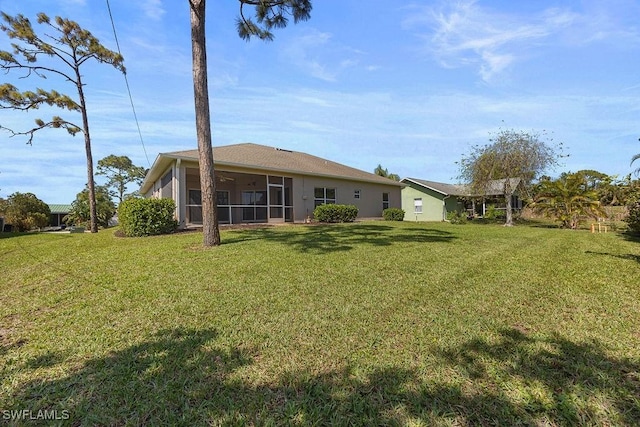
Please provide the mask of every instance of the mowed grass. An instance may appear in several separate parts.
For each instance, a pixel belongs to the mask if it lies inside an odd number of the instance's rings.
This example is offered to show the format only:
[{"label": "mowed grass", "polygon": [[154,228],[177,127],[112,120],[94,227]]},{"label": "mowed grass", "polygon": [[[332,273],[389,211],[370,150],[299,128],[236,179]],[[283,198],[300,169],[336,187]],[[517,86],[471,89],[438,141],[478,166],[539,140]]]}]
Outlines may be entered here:
[{"label": "mowed grass", "polygon": [[[202,249],[200,232],[136,239],[117,238],[111,229],[93,234],[29,234],[0,238],[0,418],[11,410],[68,411],[69,419],[56,422],[77,425],[634,425],[640,424],[640,242],[616,233],[596,234],[539,227],[363,222],[336,226],[289,226],[223,231],[221,248]],[[23,418],[15,424],[34,423]]]}]

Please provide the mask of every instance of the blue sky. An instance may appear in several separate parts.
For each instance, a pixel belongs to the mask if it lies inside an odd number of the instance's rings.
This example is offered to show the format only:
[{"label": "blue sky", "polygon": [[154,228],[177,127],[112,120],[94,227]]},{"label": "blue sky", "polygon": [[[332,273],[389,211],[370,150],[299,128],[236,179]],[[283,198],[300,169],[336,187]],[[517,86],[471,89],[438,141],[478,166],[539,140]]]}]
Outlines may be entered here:
[{"label": "blue sky", "polygon": [[[362,0],[315,0],[311,20],[276,31],[274,42],[241,41],[234,28],[239,4],[233,0],[209,1],[207,19],[209,74],[214,146],[250,142],[305,152],[371,172],[379,163],[400,176],[455,183],[458,172],[456,162],[475,144],[483,144],[501,128],[549,133],[555,142],[562,142],[570,155],[553,174],[591,168],[614,176],[631,173],[630,158],[640,152],[640,23],[640,0],[534,1],[400,1]],[[196,148],[188,0],[110,0],[144,143],[140,141],[123,78],[113,67],[90,64],[84,69],[94,162],[110,154],[129,156],[137,165],[149,167],[159,153]],[[82,135],[72,137],[60,130],[47,130],[37,135],[31,147],[21,138],[0,132],[0,198],[15,192],[32,192],[47,203],[70,203],[86,183],[86,166]],[[22,13],[34,21],[37,11],[78,21],[110,49],[117,49],[104,0],[0,0],[0,10],[11,15]],[[26,114],[6,110],[0,111],[0,124],[20,130],[30,127],[36,117],[48,118],[61,112],[43,109]],[[38,86],[73,94],[73,88],[55,80],[21,79],[5,74],[1,79],[27,91]],[[1,33],[0,49],[9,50],[9,40]]]}]

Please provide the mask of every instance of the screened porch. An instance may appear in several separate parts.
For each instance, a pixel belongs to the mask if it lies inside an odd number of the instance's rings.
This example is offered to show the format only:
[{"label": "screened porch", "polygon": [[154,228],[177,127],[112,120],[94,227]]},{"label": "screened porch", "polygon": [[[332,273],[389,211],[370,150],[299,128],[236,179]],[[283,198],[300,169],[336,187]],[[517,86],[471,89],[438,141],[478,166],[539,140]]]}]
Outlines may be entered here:
[{"label": "screened porch", "polygon": [[[216,196],[218,220],[220,224],[265,223],[293,222],[292,179],[284,176],[251,174],[234,172],[215,171],[216,185]],[[198,168],[187,168],[185,185],[186,195],[186,221],[188,225],[197,225],[202,224],[202,201]]]}]

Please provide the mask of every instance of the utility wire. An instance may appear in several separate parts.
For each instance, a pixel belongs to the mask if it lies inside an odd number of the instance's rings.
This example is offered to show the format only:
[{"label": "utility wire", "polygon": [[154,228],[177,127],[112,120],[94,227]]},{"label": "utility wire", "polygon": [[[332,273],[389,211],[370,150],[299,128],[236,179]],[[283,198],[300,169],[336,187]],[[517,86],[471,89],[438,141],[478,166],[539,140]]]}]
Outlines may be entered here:
[{"label": "utility wire", "polygon": [[[142,147],[149,167],[151,166],[144,142],[139,123],[130,87],[126,71],[124,73],[124,77],[128,94],[139,136]],[[111,9],[109,0],[106,0],[107,7],[112,27],[117,48],[119,54],[122,55],[118,39],[113,17]]]}]

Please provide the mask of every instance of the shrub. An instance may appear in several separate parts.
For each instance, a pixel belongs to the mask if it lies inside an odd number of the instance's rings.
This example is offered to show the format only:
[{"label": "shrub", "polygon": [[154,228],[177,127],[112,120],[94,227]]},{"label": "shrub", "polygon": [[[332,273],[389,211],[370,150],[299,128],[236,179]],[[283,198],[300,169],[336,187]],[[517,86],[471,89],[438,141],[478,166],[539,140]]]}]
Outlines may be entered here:
[{"label": "shrub", "polygon": [[11,195],[3,202],[2,209],[4,213],[6,223],[11,225],[20,232],[28,231],[34,228],[40,228],[45,227],[49,224],[50,209],[48,205],[38,198],[32,193],[22,193],[16,192]]},{"label": "shrub", "polygon": [[122,232],[127,236],[134,237],[173,233],[179,225],[174,216],[175,208],[174,200],[166,198],[158,199],[153,198],[145,199],[130,198],[123,201],[118,208],[118,219]]},{"label": "shrub", "polygon": [[630,230],[636,233],[640,233],[640,199],[628,205],[628,214],[624,220],[627,224]]},{"label": "shrub", "polygon": [[505,218],[506,216],[506,212],[502,210],[500,210],[493,205],[489,205],[485,212],[484,217],[485,219],[492,220],[500,220]]},{"label": "shrub", "polygon": [[467,216],[466,212],[456,211],[452,211],[447,213],[447,220],[452,224],[466,224],[468,219],[467,220]]},{"label": "shrub", "polygon": [[[65,216],[64,221],[67,225],[90,226],[90,210],[89,191],[87,187],[84,190],[77,194],[76,198],[72,203],[71,210],[67,216]],[[95,190],[96,212],[97,216],[96,220],[99,227],[107,228],[109,224],[116,212],[116,206],[112,200],[107,188],[103,186],[96,186]]]},{"label": "shrub", "polygon": [[343,222],[353,222],[357,216],[358,212],[358,208],[353,205],[325,204],[316,207],[314,211],[314,219],[320,222],[334,223]]},{"label": "shrub", "polygon": [[384,220],[389,221],[403,221],[405,215],[405,211],[401,209],[397,208],[388,208],[383,210],[383,216]]}]

